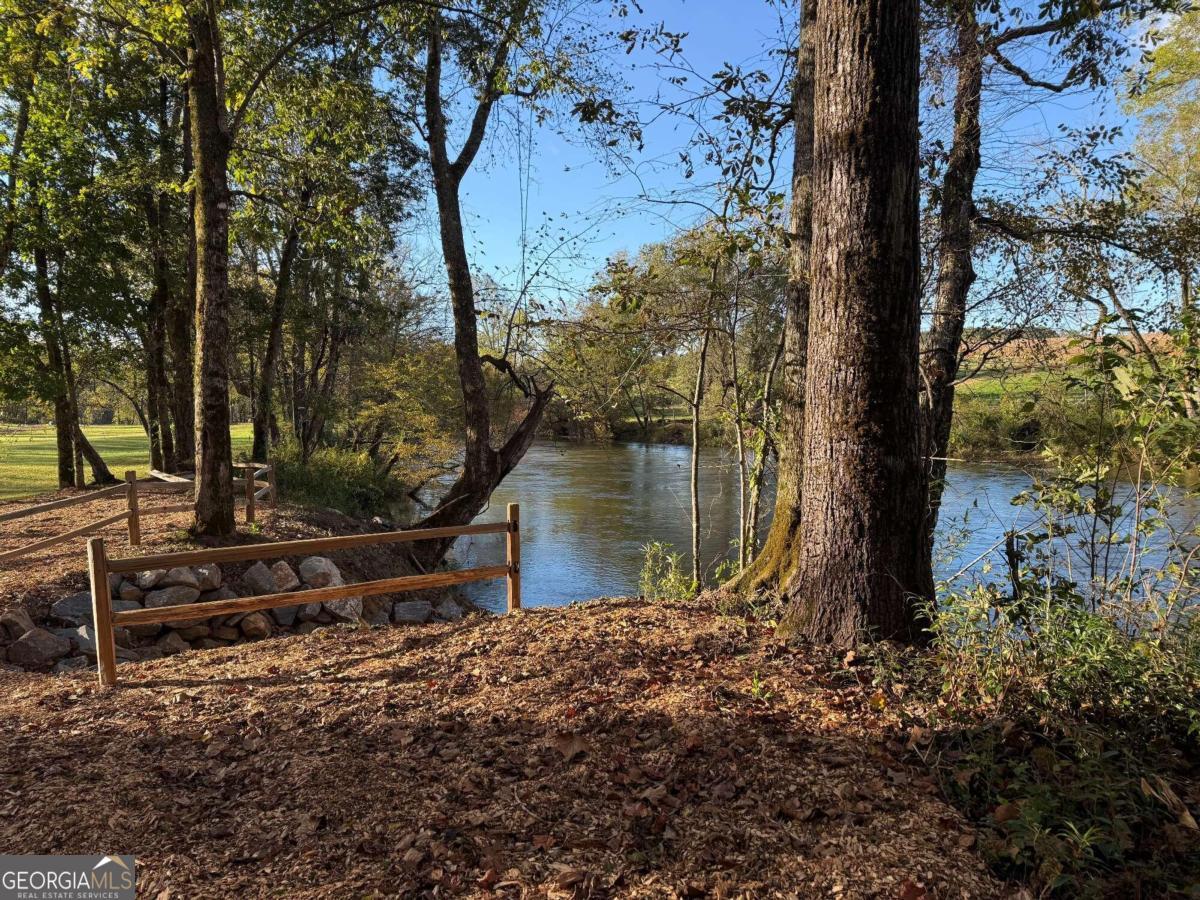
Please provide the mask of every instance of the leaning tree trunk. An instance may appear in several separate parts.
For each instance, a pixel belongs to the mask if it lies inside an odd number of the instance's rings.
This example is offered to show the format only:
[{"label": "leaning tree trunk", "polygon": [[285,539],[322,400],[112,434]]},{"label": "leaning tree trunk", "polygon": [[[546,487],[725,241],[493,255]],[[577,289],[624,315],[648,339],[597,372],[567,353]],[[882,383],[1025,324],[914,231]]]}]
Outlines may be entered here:
[{"label": "leaning tree trunk", "polygon": [[809,263],[812,234],[812,203],[814,54],[818,0],[804,0],[801,16],[801,30],[793,104],[795,129],[789,247],[782,375],[780,389],[781,404],[776,499],[771,525],[762,549],[752,562],[728,587],[743,594],[780,591],[795,570],[798,560],[803,456],[805,377],[807,362],[810,285]]},{"label": "leaning tree trunk", "polygon": [[[509,56],[511,41],[505,36],[497,46],[488,75],[489,83],[476,109],[465,144],[453,162],[448,155],[446,123],[441,95],[442,23],[440,14],[433,12],[429,28],[424,99],[427,139],[439,217],[440,237],[449,288],[455,332],[454,345],[457,370],[464,401],[464,452],[461,473],[434,511],[420,523],[422,528],[466,524],[482,511],[495,488],[526,454],[553,391],[530,386],[529,405],[521,422],[499,450],[490,445],[491,417],[478,342],[474,287],[464,237],[459,194],[461,182],[483,140],[484,130],[499,89],[494,87]],[[429,569],[443,558],[452,540],[427,541],[413,547],[413,559],[418,565]],[[517,29],[529,4],[518,4],[511,27]]]},{"label": "leaning tree trunk", "polygon": [[44,248],[38,246],[33,249],[35,268],[35,291],[39,305],[39,326],[46,349],[49,374],[53,382],[53,397],[57,458],[58,484],[60,488],[75,486],[76,473],[72,411],[67,391],[67,383],[52,296],[49,283],[47,256]]},{"label": "leaning tree trunk", "polygon": [[980,162],[980,109],[983,69],[979,32],[973,0],[959,0],[957,11],[957,75],[953,139],[941,190],[939,263],[933,319],[922,349],[925,388],[921,395],[924,452],[929,458],[929,510],[927,540],[932,543],[944,489],[955,392],[969,292],[976,276],[973,266],[973,193]]},{"label": "leaning tree trunk", "polygon": [[228,290],[228,230],[231,199],[228,184],[229,135],[218,79],[217,35],[207,12],[203,8],[189,16],[192,45],[190,49],[188,87],[196,200],[195,223],[196,255],[195,428],[195,510],[194,529],[197,534],[227,536],[235,532],[229,399],[230,313]]},{"label": "leaning tree trunk", "polygon": [[822,0],[816,21],[812,276],[797,572],[786,587],[785,629],[818,642],[848,647],[867,637],[913,640],[921,636],[920,603],[932,595],[930,559],[925,539],[927,480],[919,445],[918,382],[919,293],[918,200],[918,115],[919,0]]}]

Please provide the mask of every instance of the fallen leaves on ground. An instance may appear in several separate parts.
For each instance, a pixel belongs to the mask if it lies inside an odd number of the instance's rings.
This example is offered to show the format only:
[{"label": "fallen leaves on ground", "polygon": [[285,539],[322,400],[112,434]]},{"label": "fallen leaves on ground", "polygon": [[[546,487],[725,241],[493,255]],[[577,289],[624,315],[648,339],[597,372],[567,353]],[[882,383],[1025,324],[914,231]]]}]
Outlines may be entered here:
[{"label": "fallen leaves on ground", "polygon": [[[122,686],[102,693],[89,672],[55,677],[16,673],[0,675],[0,846],[21,853],[135,853],[144,896],[229,897],[260,896],[697,897],[1002,897],[1010,892],[991,877],[973,848],[973,829],[937,797],[928,778],[895,758],[894,728],[872,704],[873,690],[838,658],[780,644],[766,629],[712,613],[705,605],[610,600],[416,628],[338,629],[121,666]],[[770,683],[767,701],[752,686]]]}]

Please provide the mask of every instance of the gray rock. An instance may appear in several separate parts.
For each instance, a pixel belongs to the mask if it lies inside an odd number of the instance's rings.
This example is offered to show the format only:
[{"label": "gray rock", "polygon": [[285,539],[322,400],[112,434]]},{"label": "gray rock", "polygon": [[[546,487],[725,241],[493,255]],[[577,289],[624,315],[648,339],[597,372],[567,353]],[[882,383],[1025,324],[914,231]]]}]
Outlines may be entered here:
[{"label": "gray rock", "polygon": [[270,610],[271,615],[280,626],[289,627],[295,623],[300,608],[297,606],[290,606],[288,607],[281,607]]},{"label": "gray rock", "polygon": [[251,597],[275,592],[275,580],[271,570],[263,562],[259,561],[249,568],[242,577],[242,583]]},{"label": "gray rock", "polygon": [[[93,660],[97,656],[96,633],[91,625],[84,625],[75,630],[73,641],[80,651]],[[115,652],[117,657],[127,659],[136,658],[136,652],[129,646],[131,642],[129,633],[124,628],[114,629]]]},{"label": "gray rock", "polygon": [[162,579],[168,572],[162,569],[143,571],[136,576],[136,585],[144,591],[149,590],[157,586]]},{"label": "gray rock", "polygon": [[199,602],[209,602],[217,600],[224,600],[235,599],[239,596],[233,589],[228,586],[223,586],[214,590],[203,591],[200,595]]},{"label": "gray rock", "polygon": [[451,598],[446,598],[438,605],[434,611],[437,617],[445,621],[457,621],[463,618],[464,614],[462,607]]},{"label": "gray rock", "polygon": [[361,621],[363,612],[363,602],[361,597],[351,597],[338,600],[327,601],[323,603],[324,610],[336,620],[349,623]]},{"label": "gray rock", "polygon": [[314,621],[305,621],[297,625],[295,631],[300,635],[312,633],[322,627],[320,624]]},{"label": "gray rock", "polygon": [[54,664],[52,671],[57,674],[68,672],[77,671],[90,668],[91,664],[89,660],[83,656],[69,656],[61,659]]},{"label": "gray rock", "polygon": [[92,621],[92,601],[90,592],[84,591],[62,598],[54,603],[50,609],[50,617],[75,626]]},{"label": "gray rock", "polygon": [[391,603],[381,600],[377,597],[368,597],[363,600],[363,621],[374,626],[380,626],[389,624],[391,619]]},{"label": "gray rock", "polygon": [[33,628],[25,633],[8,648],[9,662],[26,669],[43,669],[48,668],[72,651],[72,643],[67,639],[41,628]]},{"label": "gray rock", "polygon": [[280,560],[271,567],[271,571],[274,579],[275,588],[275,592],[281,593],[295,590],[300,587],[300,581],[290,566],[284,561]]},{"label": "gray rock", "polygon": [[156,646],[162,651],[164,655],[172,655],[176,653],[182,652],[190,649],[190,645],[175,631],[169,631],[156,641]]},{"label": "gray rock", "polygon": [[241,633],[237,627],[229,626],[219,626],[212,629],[212,636],[217,639],[233,642],[237,640],[241,637]]},{"label": "gray rock", "polygon": [[173,586],[151,591],[145,595],[145,607],[150,608],[157,608],[166,606],[192,604],[198,600],[200,593],[196,588],[182,585]]},{"label": "gray rock", "polygon": [[271,620],[261,612],[254,612],[247,615],[240,623],[240,629],[247,638],[256,639],[265,638],[271,634]]},{"label": "gray rock", "polygon": [[205,637],[210,636],[212,632],[208,625],[204,624],[192,624],[192,625],[177,629],[179,636],[190,643]]},{"label": "gray rock", "polygon": [[313,621],[319,617],[322,611],[322,604],[318,602],[300,605],[297,609],[297,617],[300,621],[305,622]]},{"label": "gray rock", "polygon": [[305,559],[300,563],[300,577],[308,585],[313,588],[320,588],[332,585],[343,584],[340,573],[336,565],[329,558],[312,556]]},{"label": "gray rock", "polygon": [[0,628],[11,640],[16,640],[26,633],[33,630],[37,627],[28,612],[21,608],[15,608],[0,614]]},{"label": "gray rock", "polygon": [[117,597],[120,586],[123,581],[123,576],[116,573],[109,573],[107,577],[111,594]]},{"label": "gray rock", "polygon": [[397,623],[421,624],[429,621],[433,612],[431,602],[424,600],[395,602],[392,612],[392,620]]},{"label": "gray rock", "polygon": [[189,568],[185,566],[171,568],[162,579],[158,582],[157,587],[184,586],[199,590],[200,583],[195,573]]},{"label": "gray rock", "polygon": [[121,600],[134,602],[142,600],[144,593],[142,589],[132,582],[123,581],[118,590],[118,596]]},{"label": "gray rock", "polygon": [[[52,618],[69,623],[75,626],[93,623],[93,613],[90,593],[82,592],[62,599],[52,605],[50,612]],[[110,601],[112,611],[124,611],[142,608],[140,603],[118,599]]]},{"label": "gray rock", "polygon": [[154,637],[158,635],[162,629],[162,625],[158,623],[149,623],[147,624],[142,624],[126,626],[130,634],[136,637],[143,638]]},{"label": "gray rock", "polygon": [[222,581],[222,573],[220,567],[215,564],[204,564],[194,567],[194,571],[198,581],[198,587],[203,592],[217,589],[221,587]]},{"label": "gray rock", "polygon": [[[346,622],[356,622],[361,620],[363,615],[363,598],[359,596],[352,596],[341,599],[322,602],[323,611],[335,621]],[[319,557],[310,557],[301,564],[302,570],[305,563],[315,560],[327,563],[329,568],[322,566],[310,570],[320,581],[328,574],[331,580],[326,584],[319,585],[319,587],[336,587],[346,584],[335,566],[329,561]],[[314,587],[318,585],[307,582]]]}]

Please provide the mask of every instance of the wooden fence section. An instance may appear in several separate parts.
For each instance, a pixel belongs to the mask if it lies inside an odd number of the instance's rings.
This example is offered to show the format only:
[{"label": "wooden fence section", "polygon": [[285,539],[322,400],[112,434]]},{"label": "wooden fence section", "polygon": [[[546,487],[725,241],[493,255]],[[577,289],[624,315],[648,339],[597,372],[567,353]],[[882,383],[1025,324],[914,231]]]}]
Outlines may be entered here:
[{"label": "wooden fence section", "polygon": [[[278,505],[278,490],[274,465],[272,463],[248,462],[237,465],[245,471],[244,477],[232,479],[233,487],[245,487],[245,514],[247,524],[256,522],[256,501],[269,497],[272,508]],[[160,490],[187,490],[194,486],[193,479],[152,469],[149,475],[165,483],[156,487]]]},{"label": "wooden fence section", "polygon": [[[139,483],[136,479],[136,471],[125,472],[125,483],[94,491],[84,495],[57,500],[0,515],[0,523],[6,522],[121,495],[125,497],[126,508],[121,512],[11,550],[0,552],[0,563],[83,536],[89,535],[122,521],[127,523],[128,540],[131,546],[140,546],[140,521],[142,516],[187,512],[194,508],[190,502],[141,510],[139,503],[139,494],[186,492],[193,488],[193,480],[153,470],[149,474],[158,481]],[[235,486],[246,486],[246,523],[254,523],[256,514],[256,500],[268,497],[272,507],[277,506],[278,496],[274,465],[269,463],[248,463],[242,465],[246,472],[245,478],[232,480]],[[258,480],[265,475],[267,480]]]},{"label": "wooden fence section", "polygon": [[[107,686],[117,683],[114,627],[193,620],[352,597],[411,591],[503,578],[507,581],[508,612],[520,607],[519,504],[508,504],[506,520],[502,522],[309,539],[116,559],[107,559],[103,538],[91,538],[88,545],[89,567],[97,651],[99,684]],[[224,600],[113,612],[108,575],[199,564],[259,560],[386,543],[400,543],[489,533],[506,533],[506,564],[376,580],[345,585]]]}]

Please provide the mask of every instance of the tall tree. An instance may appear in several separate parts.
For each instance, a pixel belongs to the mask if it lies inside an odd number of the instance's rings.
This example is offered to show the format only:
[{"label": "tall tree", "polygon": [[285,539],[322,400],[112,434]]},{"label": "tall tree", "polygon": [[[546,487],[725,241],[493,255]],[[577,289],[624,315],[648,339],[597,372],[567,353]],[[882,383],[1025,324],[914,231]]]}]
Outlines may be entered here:
[{"label": "tall tree", "polygon": [[821,0],[817,13],[814,70],[812,259],[803,439],[798,564],[786,592],[789,604],[784,627],[813,640],[847,647],[867,636],[911,641],[921,637],[920,604],[932,596],[931,562],[924,536],[928,485],[919,446],[918,410],[919,260],[918,231],[918,110],[919,0]]},{"label": "tall tree", "polygon": [[[970,307],[969,296],[976,277],[973,257],[980,242],[977,230],[981,224],[975,186],[983,162],[984,134],[980,117],[989,90],[1003,89],[1006,103],[1014,89],[1037,95],[1061,94],[1081,87],[1102,85],[1127,52],[1126,37],[1114,25],[1120,16],[1144,15],[1154,8],[1170,7],[1172,0],[1130,3],[1125,0],[1076,0],[1042,5],[1040,18],[1032,19],[1021,9],[1008,9],[989,0],[932,0],[926,3],[930,28],[948,35],[948,62],[955,79],[952,132],[940,184],[935,194],[939,226],[936,281],[931,320],[922,345],[923,380],[922,403],[923,442],[930,461],[930,509],[928,539],[932,542],[944,488],[955,392],[964,355],[963,336]],[[1035,55],[1027,51],[1034,45],[1041,51]],[[1023,56],[1037,64],[1024,64]]]}]

